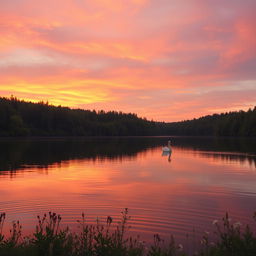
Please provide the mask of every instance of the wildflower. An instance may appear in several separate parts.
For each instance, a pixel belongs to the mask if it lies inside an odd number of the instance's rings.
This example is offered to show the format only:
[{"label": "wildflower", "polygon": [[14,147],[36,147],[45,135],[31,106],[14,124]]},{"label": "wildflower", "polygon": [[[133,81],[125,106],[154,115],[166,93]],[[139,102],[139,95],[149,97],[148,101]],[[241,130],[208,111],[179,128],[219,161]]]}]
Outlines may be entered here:
[{"label": "wildflower", "polygon": [[183,250],[183,245],[181,244],[178,245],[178,250],[181,251]]},{"label": "wildflower", "polygon": [[156,242],[160,242],[161,240],[161,239],[159,235],[160,234],[156,234],[154,235],[154,239]]},{"label": "wildflower", "polygon": [[203,238],[200,242],[202,245],[207,243],[206,239]]},{"label": "wildflower", "polygon": [[140,246],[144,246],[145,242],[146,241],[139,240],[138,243]]},{"label": "wildflower", "polygon": [[211,223],[214,225],[218,224],[219,221],[217,220],[215,220]]},{"label": "wildflower", "polygon": [[242,224],[239,222],[237,222],[233,224],[233,227],[236,228],[240,228]]},{"label": "wildflower", "polygon": [[25,245],[29,245],[30,240],[28,239],[30,238],[26,237],[24,239],[24,243]]},{"label": "wildflower", "polygon": [[113,220],[112,217],[108,216],[107,219],[107,224],[110,225],[111,224]]}]

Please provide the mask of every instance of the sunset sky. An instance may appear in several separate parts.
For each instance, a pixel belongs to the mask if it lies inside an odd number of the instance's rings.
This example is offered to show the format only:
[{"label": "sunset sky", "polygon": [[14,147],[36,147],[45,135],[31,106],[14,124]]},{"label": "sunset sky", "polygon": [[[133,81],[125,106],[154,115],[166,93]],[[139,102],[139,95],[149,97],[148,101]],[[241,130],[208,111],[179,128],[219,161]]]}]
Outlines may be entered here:
[{"label": "sunset sky", "polygon": [[137,113],[141,117],[162,121],[177,121],[225,111],[246,109],[256,106],[256,0],[77,0],[0,0],[0,96],[8,97],[12,95],[22,99],[36,102],[43,100],[55,105],[69,106],[73,108],[114,110]]}]

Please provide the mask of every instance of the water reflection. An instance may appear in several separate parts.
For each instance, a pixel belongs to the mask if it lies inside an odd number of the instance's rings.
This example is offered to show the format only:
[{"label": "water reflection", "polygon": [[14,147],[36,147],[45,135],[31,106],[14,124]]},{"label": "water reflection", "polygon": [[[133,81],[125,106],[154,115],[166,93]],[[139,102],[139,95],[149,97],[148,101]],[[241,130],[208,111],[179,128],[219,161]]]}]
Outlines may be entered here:
[{"label": "water reflection", "polygon": [[251,167],[252,168],[256,169],[256,155],[252,155],[244,153],[239,153],[221,152],[195,152],[195,155],[198,154],[202,157],[204,157],[210,159],[211,159],[216,162],[224,162],[235,163],[243,165],[247,165]]},{"label": "water reflection", "polygon": [[[172,138],[172,154],[165,154],[162,150],[162,145],[166,145],[169,138],[161,137],[159,138],[98,138],[39,140],[2,140],[0,150],[1,175],[0,180],[0,211],[6,211],[9,223],[15,219],[20,219],[25,228],[34,227],[34,222],[37,214],[42,214],[51,210],[62,214],[64,223],[75,226],[81,212],[86,211],[87,222],[93,222],[97,216],[113,216],[114,220],[118,219],[120,211],[126,207],[130,208],[132,232],[139,233],[151,238],[153,233],[159,233],[166,237],[171,233],[183,240],[195,227],[200,235],[202,230],[209,230],[213,219],[221,218],[227,210],[236,219],[246,224],[254,210],[256,195],[256,181],[255,160],[250,142],[240,140],[236,143],[225,139],[221,140],[177,137]],[[219,149],[229,149],[221,152]],[[244,152],[240,149],[249,149]],[[234,149],[229,145],[235,145]]]},{"label": "water reflection", "polygon": [[159,145],[160,141],[153,138],[137,138],[132,140],[129,138],[114,138],[110,139],[106,138],[85,138],[69,139],[62,138],[58,139],[18,139],[4,140],[0,141],[0,171],[13,171],[26,168],[33,166],[40,168],[46,168],[50,165],[55,164],[60,164],[64,161],[76,159],[90,159],[93,161],[101,161],[105,159],[112,160],[117,160],[130,159],[136,157],[137,153],[153,148]]},{"label": "water reflection", "polygon": [[254,155],[256,154],[256,150],[255,146],[256,138],[246,138],[224,137],[226,138],[218,137],[173,137],[172,141],[175,146],[178,146],[185,149],[190,149],[200,151],[224,152],[228,152],[245,153],[249,154]]},{"label": "water reflection", "polygon": [[[47,169],[49,165],[56,164],[61,165],[63,162],[75,159],[89,159],[92,161],[102,161],[106,160],[121,161],[125,159],[132,159],[136,158],[138,153],[153,149],[167,144],[169,137],[139,137],[135,138],[84,138],[66,139],[62,138],[48,139],[2,139],[0,142],[0,171],[9,171],[14,172],[17,170],[27,169],[31,167],[35,167]],[[251,139],[217,138],[181,137],[172,137],[172,146],[184,151],[188,150],[192,150],[196,152],[201,152],[205,157],[214,158],[224,161],[237,161],[243,163],[247,163],[252,166],[256,167],[255,148],[255,140]],[[171,155],[168,155],[168,161],[171,161]]]},{"label": "water reflection", "polygon": [[162,151],[162,156],[169,156],[167,158],[169,163],[170,161],[171,163],[171,157],[172,151],[167,152],[169,151]]}]

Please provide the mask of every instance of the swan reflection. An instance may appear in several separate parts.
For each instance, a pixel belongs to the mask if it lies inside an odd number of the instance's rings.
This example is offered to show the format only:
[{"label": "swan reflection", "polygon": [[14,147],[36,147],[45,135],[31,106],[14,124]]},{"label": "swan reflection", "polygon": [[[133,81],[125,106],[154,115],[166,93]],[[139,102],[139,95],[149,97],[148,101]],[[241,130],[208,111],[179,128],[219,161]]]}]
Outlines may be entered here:
[{"label": "swan reflection", "polygon": [[171,157],[172,151],[162,151],[162,156],[168,156],[168,162],[171,162]]}]

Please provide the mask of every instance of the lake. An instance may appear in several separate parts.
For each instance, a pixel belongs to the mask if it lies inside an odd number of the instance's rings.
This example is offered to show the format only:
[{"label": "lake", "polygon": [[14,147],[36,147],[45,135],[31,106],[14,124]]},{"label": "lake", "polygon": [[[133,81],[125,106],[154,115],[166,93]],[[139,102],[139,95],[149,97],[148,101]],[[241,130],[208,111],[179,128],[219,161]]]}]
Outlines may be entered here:
[{"label": "lake", "polygon": [[[97,216],[104,222],[107,216],[112,216],[115,223],[120,219],[120,212],[125,208],[129,208],[130,222],[130,234],[140,234],[143,240],[152,241],[153,234],[157,233],[165,239],[173,234],[178,241],[185,242],[187,235],[194,238],[199,237],[204,231],[213,229],[212,220],[221,219],[227,211],[233,220],[241,221],[243,225],[253,222],[252,216],[256,208],[256,139],[227,138],[176,137],[128,137],[124,138],[62,138],[40,139],[0,139],[0,212],[6,212],[7,218],[4,232],[8,232],[12,220],[20,220],[23,226],[24,233],[29,233],[35,228],[36,216],[52,210],[62,215],[62,226],[69,225],[74,230],[78,229],[76,220],[81,218],[81,213],[85,212],[87,223],[95,223]],[[172,144],[172,153],[171,157],[162,155],[162,146],[167,144],[169,138]]]}]

